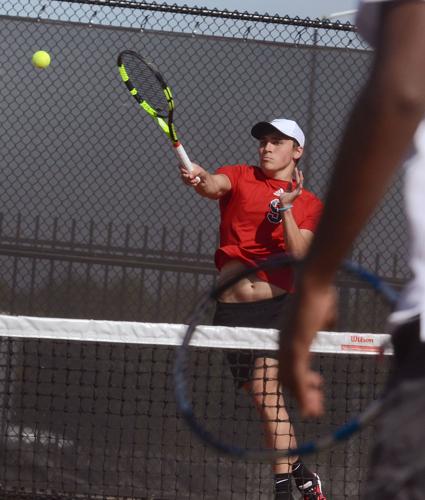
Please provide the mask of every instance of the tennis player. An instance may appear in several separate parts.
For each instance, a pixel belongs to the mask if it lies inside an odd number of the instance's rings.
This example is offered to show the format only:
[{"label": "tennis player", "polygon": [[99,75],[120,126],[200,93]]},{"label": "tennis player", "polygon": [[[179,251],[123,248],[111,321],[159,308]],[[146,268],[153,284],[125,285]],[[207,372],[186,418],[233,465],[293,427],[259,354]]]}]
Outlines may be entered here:
[{"label": "tennis player", "polygon": [[405,199],[410,231],[410,262],[413,278],[403,293],[396,312],[389,319],[393,328],[394,356],[394,375],[388,383],[395,396],[390,409],[383,415],[377,430],[377,439],[371,459],[370,476],[366,489],[366,499],[404,500],[425,499],[425,5],[423,0],[366,0],[360,2],[357,21],[361,33],[376,49],[371,74],[351,114],[337,157],[323,216],[297,282],[295,307],[283,329],[279,361],[281,382],[295,394],[304,416],[317,416],[323,413],[322,379],[311,369],[309,349],[315,333],[324,328],[333,314],[335,299],[332,283],[338,266],[390,185],[394,172],[405,163]]},{"label": "tennis player", "polygon": [[[299,257],[304,255],[310,243],[322,209],[322,204],[317,197],[303,188],[303,176],[297,165],[303,153],[305,138],[303,132],[296,122],[284,118],[257,123],[250,132],[259,142],[259,166],[243,164],[219,167],[213,175],[195,163],[191,173],[181,166],[181,175],[184,182],[194,187],[199,195],[220,201],[220,245],[215,254],[215,261],[222,281],[272,255],[288,252]],[[291,271],[276,271],[262,272],[252,278],[242,280],[224,292],[217,303],[214,321],[215,325],[277,328],[280,324],[281,310],[293,288],[293,277]],[[229,356],[230,365],[237,384],[250,392],[264,424],[268,446],[278,449],[287,449],[290,445],[295,447],[295,439],[277,379],[277,361],[262,354],[255,358],[242,352]],[[304,499],[325,500],[318,476],[309,470],[300,459],[290,462],[283,460],[274,466],[276,499],[283,500],[291,498],[291,475]],[[201,179],[197,184],[196,177]]]}]

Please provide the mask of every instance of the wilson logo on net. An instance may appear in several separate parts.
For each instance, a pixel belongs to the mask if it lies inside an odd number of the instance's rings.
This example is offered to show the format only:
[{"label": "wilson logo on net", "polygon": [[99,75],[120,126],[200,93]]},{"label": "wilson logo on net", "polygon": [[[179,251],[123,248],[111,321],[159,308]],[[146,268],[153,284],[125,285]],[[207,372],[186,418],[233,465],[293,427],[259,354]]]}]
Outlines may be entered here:
[{"label": "wilson logo on net", "polygon": [[341,351],[349,351],[366,352],[377,353],[380,351],[380,347],[378,343],[374,337],[367,335],[360,335],[350,335],[347,343],[341,345]]}]

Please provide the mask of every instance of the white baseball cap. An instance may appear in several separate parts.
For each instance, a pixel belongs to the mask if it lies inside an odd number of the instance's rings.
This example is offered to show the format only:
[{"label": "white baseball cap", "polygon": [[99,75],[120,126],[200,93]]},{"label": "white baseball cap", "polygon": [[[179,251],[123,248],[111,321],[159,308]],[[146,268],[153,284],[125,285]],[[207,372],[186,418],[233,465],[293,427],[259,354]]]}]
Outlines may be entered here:
[{"label": "white baseball cap", "polygon": [[256,138],[259,139],[266,134],[278,131],[287,136],[291,138],[296,140],[301,147],[304,147],[305,141],[305,137],[303,132],[299,126],[295,121],[282,118],[278,118],[280,119],[275,119],[269,122],[260,122],[253,126],[251,130],[251,135]]}]

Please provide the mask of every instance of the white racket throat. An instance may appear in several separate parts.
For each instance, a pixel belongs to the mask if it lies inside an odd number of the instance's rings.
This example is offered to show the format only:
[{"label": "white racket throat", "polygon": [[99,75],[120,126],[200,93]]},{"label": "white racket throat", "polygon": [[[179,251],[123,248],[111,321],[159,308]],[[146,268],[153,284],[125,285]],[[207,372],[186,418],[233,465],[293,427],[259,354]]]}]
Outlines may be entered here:
[{"label": "white racket throat", "polygon": [[[193,167],[191,162],[184,148],[180,142],[176,142],[178,143],[173,144],[173,148],[180,162],[190,173],[193,172]],[[197,175],[196,179],[197,185],[200,181],[200,179]]]}]

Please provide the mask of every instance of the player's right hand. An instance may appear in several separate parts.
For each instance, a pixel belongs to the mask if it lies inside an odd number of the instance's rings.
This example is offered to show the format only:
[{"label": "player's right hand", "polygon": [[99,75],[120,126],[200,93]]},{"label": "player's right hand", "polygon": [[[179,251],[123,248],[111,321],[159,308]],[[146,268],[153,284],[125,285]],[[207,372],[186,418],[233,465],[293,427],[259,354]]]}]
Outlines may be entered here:
[{"label": "player's right hand", "polygon": [[194,186],[196,187],[199,183],[203,181],[207,175],[207,173],[201,166],[197,164],[192,162],[193,171],[191,172],[188,171],[184,165],[180,165],[180,175],[182,180],[186,185],[190,186]]}]

